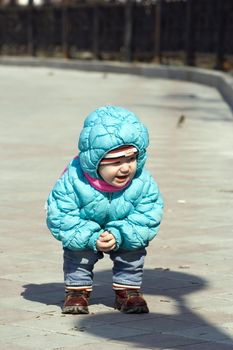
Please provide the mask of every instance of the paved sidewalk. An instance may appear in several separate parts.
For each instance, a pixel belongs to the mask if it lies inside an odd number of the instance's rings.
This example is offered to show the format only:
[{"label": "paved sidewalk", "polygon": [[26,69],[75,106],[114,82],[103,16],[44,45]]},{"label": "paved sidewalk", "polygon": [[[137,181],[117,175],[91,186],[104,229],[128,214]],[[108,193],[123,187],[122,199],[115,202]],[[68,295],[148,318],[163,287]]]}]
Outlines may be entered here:
[{"label": "paved sidewalk", "polygon": [[[0,301],[0,349],[20,350],[91,349],[109,349],[113,350],[134,349],[233,350],[233,305],[232,301],[233,279],[232,273],[233,263],[233,117],[228,107],[215,89],[191,83],[145,78],[136,76],[66,71],[44,68],[6,67],[0,66],[0,114],[1,192]],[[159,235],[149,246],[146,263],[143,289],[151,311],[148,315],[124,315],[112,308],[114,295],[111,289],[111,261],[106,257],[96,266],[95,285],[90,307],[91,315],[63,316],[60,308],[63,298],[62,253],[59,242],[52,238],[45,226],[44,202],[55,181],[76,151],[76,141],[85,116],[96,107],[106,104],[115,104],[124,106],[134,111],[149,128],[151,139],[147,166],[157,180],[164,195],[166,205],[164,221]]]}]

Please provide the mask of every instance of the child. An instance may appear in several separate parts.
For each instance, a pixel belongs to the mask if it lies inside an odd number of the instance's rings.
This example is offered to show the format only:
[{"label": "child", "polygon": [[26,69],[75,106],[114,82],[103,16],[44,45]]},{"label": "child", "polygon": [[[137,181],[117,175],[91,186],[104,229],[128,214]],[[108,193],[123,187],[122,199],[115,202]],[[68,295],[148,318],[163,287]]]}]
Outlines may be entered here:
[{"label": "child", "polygon": [[157,233],[159,228],[163,210],[163,202],[157,185],[151,176],[144,168],[148,143],[148,131],[133,113],[121,107],[108,106],[97,109],[86,118],[79,140],[79,155],[73,159],[49,195],[48,204],[47,224],[54,237],[62,242],[64,251],[64,274],[66,295],[62,313],[81,314],[89,313],[88,303],[93,281],[93,269],[96,262],[103,257],[105,252],[113,262],[113,288],[115,292],[115,308],[125,313],[145,313],[149,312],[147,304],[140,291],[142,280],[144,261],[147,246]]}]

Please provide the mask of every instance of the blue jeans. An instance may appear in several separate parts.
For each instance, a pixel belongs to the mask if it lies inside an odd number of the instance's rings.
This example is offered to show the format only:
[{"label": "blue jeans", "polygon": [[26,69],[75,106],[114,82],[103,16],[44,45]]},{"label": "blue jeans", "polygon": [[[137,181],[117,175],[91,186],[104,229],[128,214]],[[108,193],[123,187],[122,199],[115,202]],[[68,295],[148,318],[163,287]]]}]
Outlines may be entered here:
[{"label": "blue jeans", "polygon": [[[95,263],[99,260],[103,258],[104,254],[101,252],[95,252],[90,250],[74,251],[64,248],[64,263],[63,267],[64,271],[64,279],[67,287],[75,286],[78,287],[92,286],[93,282],[93,271]],[[113,274],[113,284],[117,284],[122,285],[138,287],[140,288],[142,281],[144,261],[146,254],[146,248],[130,251],[122,250],[112,251],[107,253],[113,262],[113,266],[112,270]]]}]

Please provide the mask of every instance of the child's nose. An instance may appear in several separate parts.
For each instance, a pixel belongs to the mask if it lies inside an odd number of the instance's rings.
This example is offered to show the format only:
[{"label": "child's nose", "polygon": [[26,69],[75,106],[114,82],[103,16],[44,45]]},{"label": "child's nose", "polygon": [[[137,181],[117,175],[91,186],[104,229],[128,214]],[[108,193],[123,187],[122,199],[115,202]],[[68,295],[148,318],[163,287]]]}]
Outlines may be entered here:
[{"label": "child's nose", "polygon": [[127,163],[123,163],[121,166],[120,170],[122,171],[120,172],[128,172],[129,170],[129,164]]}]

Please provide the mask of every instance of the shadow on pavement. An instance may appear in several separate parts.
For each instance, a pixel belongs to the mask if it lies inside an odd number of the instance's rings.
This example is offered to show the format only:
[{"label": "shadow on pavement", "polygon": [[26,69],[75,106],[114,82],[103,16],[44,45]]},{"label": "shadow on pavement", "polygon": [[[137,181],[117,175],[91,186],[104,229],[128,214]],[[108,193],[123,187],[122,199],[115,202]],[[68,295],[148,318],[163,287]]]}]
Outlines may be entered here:
[{"label": "shadow on pavement", "polygon": [[[102,312],[91,312],[90,315],[80,316],[67,316],[73,317],[74,327],[78,330],[82,329],[82,332],[119,343],[123,342],[131,345],[136,348],[150,348],[163,349],[167,348],[178,349],[203,350],[207,349],[216,350],[233,350],[233,339],[221,330],[207,321],[195,312],[195,307],[191,308],[187,305],[186,296],[204,289],[208,288],[208,283],[200,277],[182,272],[173,271],[159,268],[160,269],[145,269],[144,274],[143,292],[148,300],[148,304],[155,305],[152,309],[156,309],[156,303],[158,303],[160,312],[150,312],[149,314],[133,315],[125,315],[113,309],[108,311],[104,307]],[[49,283],[40,285],[32,284],[24,285],[25,290],[21,295],[26,299],[50,305],[62,305],[64,294],[64,287],[62,283]],[[114,294],[111,289],[111,271],[106,270],[99,272],[95,272],[94,289],[91,300],[91,305],[101,304],[109,307],[113,307]],[[161,312],[161,305],[166,305],[166,303],[171,303],[174,311],[170,314]],[[211,291],[209,297],[208,303],[211,298]],[[155,296],[155,301],[150,297]],[[118,333],[123,330],[122,334]]]}]

